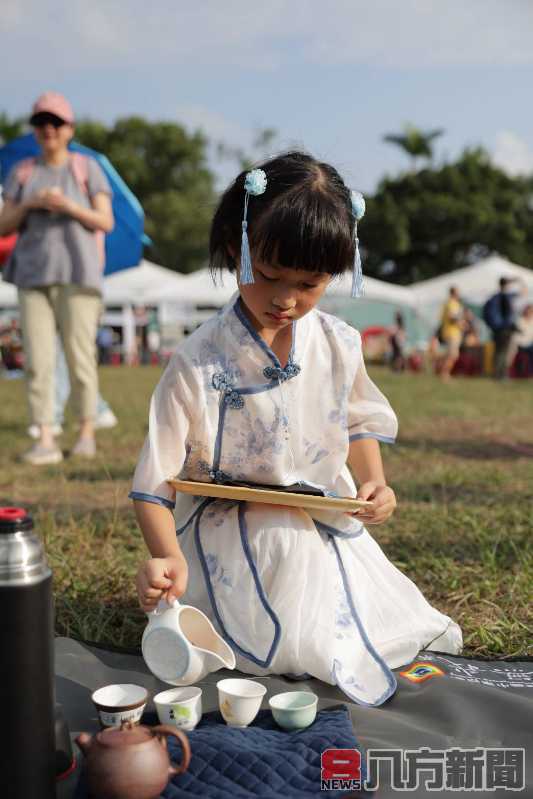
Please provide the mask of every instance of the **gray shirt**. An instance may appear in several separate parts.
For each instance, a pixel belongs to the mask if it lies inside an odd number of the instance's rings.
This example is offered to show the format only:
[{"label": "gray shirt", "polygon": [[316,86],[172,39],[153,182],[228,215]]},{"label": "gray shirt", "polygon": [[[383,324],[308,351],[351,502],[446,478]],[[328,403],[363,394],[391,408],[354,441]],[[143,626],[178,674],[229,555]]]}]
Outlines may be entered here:
[{"label": "gray shirt", "polygon": [[[32,210],[27,215],[21,228],[15,249],[4,269],[3,279],[21,288],[31,288],[56,284],[75,284],[100,291],[102,287],[103,268],[97,246],[95,232],[83,226],[80,222],[65,214],[41,210]],[[58,186],[68,198],[87,208],[91,207],[91,199],[100,192],[111,195],[111,188],[106,176],[94,158],[88,157],[87,194],[78,183],[69,160],[60,166],[47,165],[40,159],[36,160],[29,177],[22,185],[17,175],[17,164],[11,170],[4,187],[4,197],[16,202],[21,202],[39,190]]]}]

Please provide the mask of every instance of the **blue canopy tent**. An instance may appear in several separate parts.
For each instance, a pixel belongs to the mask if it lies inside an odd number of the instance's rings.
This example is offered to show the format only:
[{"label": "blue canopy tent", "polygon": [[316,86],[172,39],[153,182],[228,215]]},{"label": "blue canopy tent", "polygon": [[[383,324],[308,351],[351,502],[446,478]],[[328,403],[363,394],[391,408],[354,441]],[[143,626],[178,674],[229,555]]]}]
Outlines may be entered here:
[{"label": "blue canopy tent", "polygon": [[[144,212],[138,200],[105,156],[72,140],[69,146],[70,150],[77,151],[91,156],[98,162],[110,182],[113,193],[112,203],[115,222],[115,226],[112,232],[106,235],[105,246],[106,259],[105,268],[105,275],[138,265],[141,259],[143,244],[151,244],[151,240],[144,234]],[[40,148],[32,132],[31,133],[12,140],[0,149],[0,182],[4,182],[10,170],[18,161],[39,155]]]}]

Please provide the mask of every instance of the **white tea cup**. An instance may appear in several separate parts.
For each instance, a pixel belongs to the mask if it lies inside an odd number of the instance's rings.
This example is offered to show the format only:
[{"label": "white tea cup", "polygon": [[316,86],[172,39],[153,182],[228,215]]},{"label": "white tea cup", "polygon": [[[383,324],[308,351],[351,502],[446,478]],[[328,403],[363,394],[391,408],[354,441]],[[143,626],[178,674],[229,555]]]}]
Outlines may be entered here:
[{"label": "white tea cup", "polygon": [[217,682],[219,701],[219,709],[228,726],[235,727],[246,727],[253,721],[259,710],[267,688],[259,682],[247,679],[229,678]]},{"label": "white tea cup", "polygon": [[202,716],[202,689],[194,686],[166,690],[155,695],[153,700],[156,707],[158,717],[161,724],[169,724],[185,731],[193,730],[199,722]]}]

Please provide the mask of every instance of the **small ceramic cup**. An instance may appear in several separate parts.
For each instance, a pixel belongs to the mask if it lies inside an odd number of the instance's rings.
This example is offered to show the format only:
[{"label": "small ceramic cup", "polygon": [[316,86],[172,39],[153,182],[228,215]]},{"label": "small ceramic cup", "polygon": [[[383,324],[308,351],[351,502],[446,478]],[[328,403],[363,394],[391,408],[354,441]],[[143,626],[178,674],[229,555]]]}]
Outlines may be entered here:
[{"label": "small ceramic cup", "polygon": [[267,689],[260,683],[252,680],[231,678],[218,681],[217,685],[220,711],[228,726],[235,727],[246,727],[253,721],[258,712]]},{"label": "small ceramic cup", "polygon": [[202,688],[193,686],[166,690],[154,696],[154,702],[159,720],[161,724],[169,724],[185,731],[193,730],[199,722],[202,716]]},{"label": "small ceramic cup", "polygon": [[310,692],[298,691],[292,691],[275,695],[269,699],[269,704],[274,718],[278,725],[285,729],[290,730],[302,729],[312,724],[316,718],[318,698],[316,695]]},{"label": "small ceramic cup", "polygon": [[143,687],[132,684],[112,684],[101,688],[93,692],[92,699],[97,711],[102,728],[113,727],[119,727],[124,721],[130,721],[135,724],[139,724],[148,699],[148,691]]}]

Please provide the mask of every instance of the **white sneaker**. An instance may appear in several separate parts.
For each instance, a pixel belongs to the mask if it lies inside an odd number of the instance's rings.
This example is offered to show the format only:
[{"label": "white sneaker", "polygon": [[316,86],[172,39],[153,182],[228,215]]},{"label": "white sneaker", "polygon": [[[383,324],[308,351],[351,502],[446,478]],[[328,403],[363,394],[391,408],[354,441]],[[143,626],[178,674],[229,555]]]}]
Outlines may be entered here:
[{"label": "white sneaker", "polygon": [[94,438],[80,438],[77,442],[72,449],[71,456],[87,458],[91,459],[95,457],[96,451],[96,447]]},{"label": "white sneaker", "polygon": [[63,456],[61,451],[57,446],[49,447],[45,447],[38,443],[35,443],[31,449],[22,456],[22,460],[33,465],[40,465],[57,464],[63,460]]},{"label": "white sneaker", "polygon": [[[32,439],[37,440],[40,438],[40,426],[35,424],[31,424],[27,429],[27,433]],[[54,424],[52,427],[52,434],[57,437],[63,433],[63,429],[62,425],[58,424]]]},{"label": "white sneaker", "polygon": [[114,427],[118,424],[118,420],[112,410],[108,408],[96,417],[94,425],[95,429],[109,429]]}]

